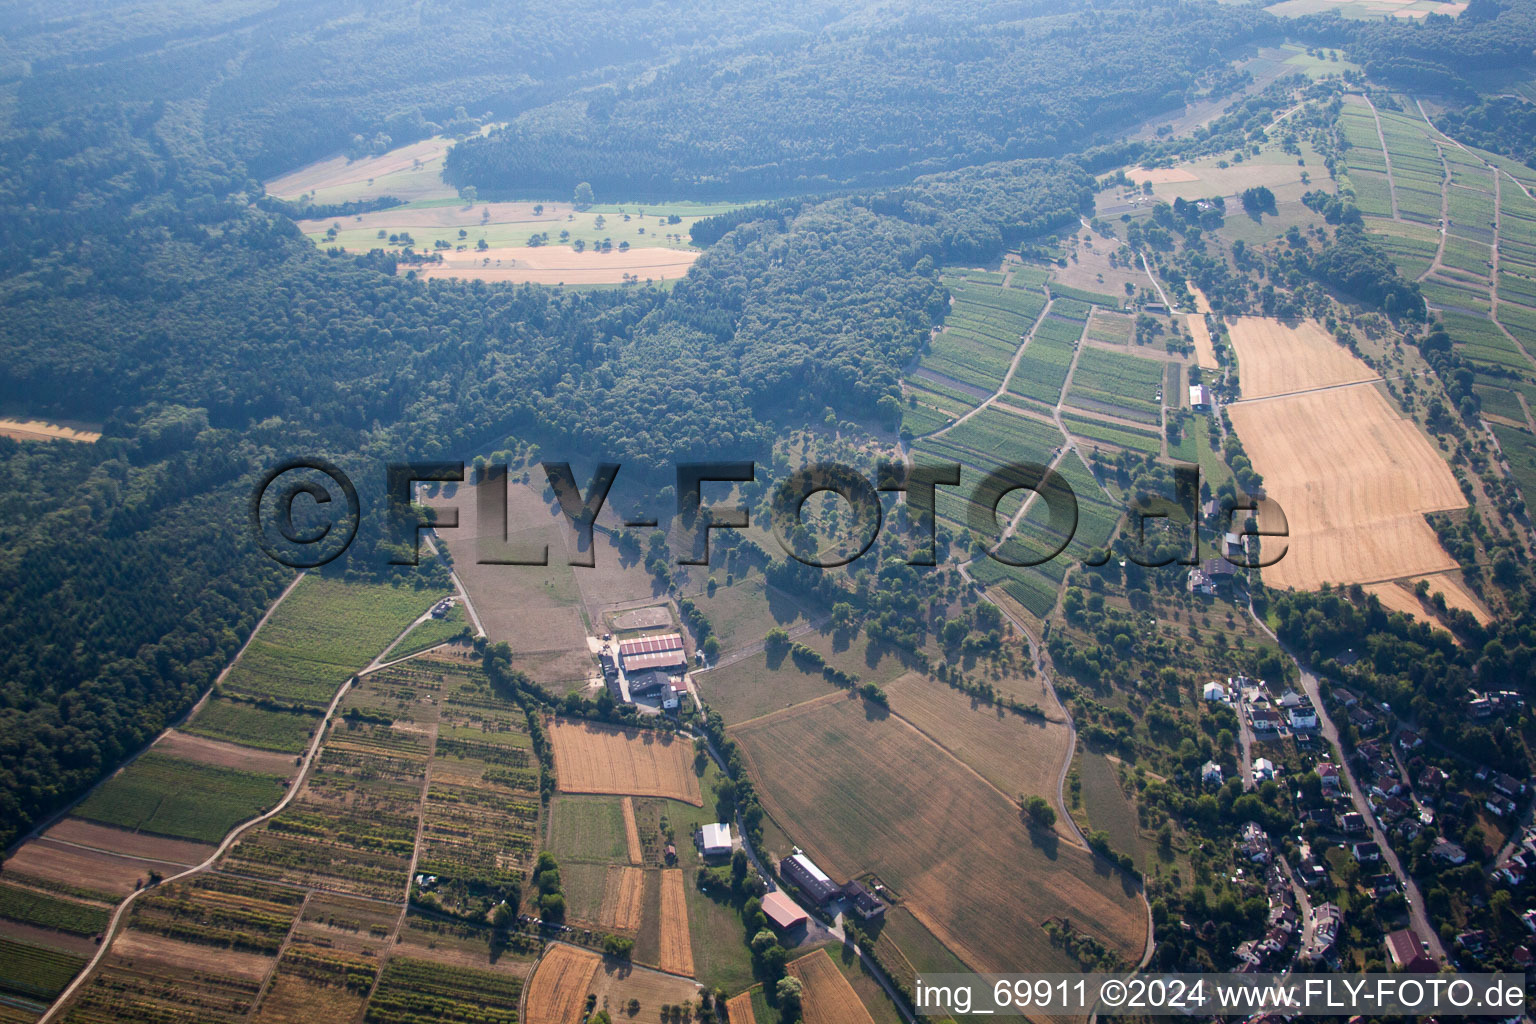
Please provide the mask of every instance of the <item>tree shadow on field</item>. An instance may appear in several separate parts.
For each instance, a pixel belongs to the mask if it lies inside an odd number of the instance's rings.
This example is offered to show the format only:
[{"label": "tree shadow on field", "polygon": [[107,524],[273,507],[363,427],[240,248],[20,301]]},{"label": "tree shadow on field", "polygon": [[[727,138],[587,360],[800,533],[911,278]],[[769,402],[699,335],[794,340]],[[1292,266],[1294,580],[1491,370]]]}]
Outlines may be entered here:
[{"label": "tree shadow on field", "polygon": [[1053,829],[1045,828],[1032,824],[1025,813],[1021,808],[1020,817],[1030,838],[1031,844],[1050,860],[1056,860],[1059,855],[1060,837]]}]

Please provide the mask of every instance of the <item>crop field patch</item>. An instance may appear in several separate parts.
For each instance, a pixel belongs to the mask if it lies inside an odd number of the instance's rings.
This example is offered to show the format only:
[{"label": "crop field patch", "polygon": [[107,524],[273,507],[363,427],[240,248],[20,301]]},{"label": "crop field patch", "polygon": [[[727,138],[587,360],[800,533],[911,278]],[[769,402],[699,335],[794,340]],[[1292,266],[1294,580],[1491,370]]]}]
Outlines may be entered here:
[{"label": "crop field patch", "polygon": [[350,584],[310,575],[306,576],[280,604],[231,669],[221,686],[228,693],[324,708],[343,682],[370,662],[442,594],[400,586]]},{"label": "crop field patch", "polygon": [[1142,430],[1085,416],[1063,414],[1063,421],[1075,436],[1091,441],[1155,455],[1162,452],[1162,440],[1159,435],[1149,430]]},{"label": "crop field patch", "polygon": [[150,749],[166,756],[238,771],[269,775],[285,778],[296,773],[296,758],[291,755],[189,734],[173,729],[163,734]]},{"label": "crop field patch", "polygon": [[670,973],[693,976],[695,970],[691,941],[683,873],[680,869],[664,869],[659,872],[660,897],[659,912],[659,968]]},{"label": "crop field patch", "polygon": [[[1442,549],[1424,517],[1425,512],[1465,507],[1465,500],[1451,472],[1433,445],[1372,386],[1363,385],[1266,401],[1236,403],[1226,408],[1256,469],[1264,475],[1266,490],[1285,510],[1289,528],[1289,551],[1279,563],[1262,571],[1269,586],[1315,589],[1323,582],[1364,583],[1455,568],[1455,561]],[[1349,438],[1351,443],[1341,448],[1338,438]]]},{"label": "crop field patch", "polygon": [[309,710],[297,711],[270,709],[251,703],[216,696],[210,698],[192,719],[179,728],[186,734],[236,743],[258,749],[297,754],[304,752],[319,721],[318,713]]},{"label": "crop field patch", "polygon": [[602,957],[595,952],[556,942],[548,947],[527,985],[526,1024],[568,1024],[579,1019],[593,978],[602,962]]},{"label": "crop field patch", "polygon": [[[1012,798],[1024,793],[1046,795],[1055,805],[1056,783],[1069,749],[1069,733],[1064,722],[1024,716],[988,705],[951,688],[946,684],[914,671],[885,686],[894,712]],[[1016,691],[1032,687],[1038,694],[1032,698],[1051,714],[1059,716],[1055,703],[1038,683],[1031,680],[1017,680],[999,686]]]},{"label": "crop field patch", "polygon": [[[473,969],[430,960],[394,956],[386,963],[363,1019],[366,1024],[416,1024],[427,1020],[453,1024],[517,1024],[524,984],[522,979],[505,972]],[[556,1017],[535,1017],[534,992],[529,987],[529,1024],[543,1020],[564,1023],[578,1018],[572,1013]]]},{"label": "crop field patch", "polygon": [[177,941],[264,955],[276,954],[301,909],[304,892],[261,882],[210,873],[205,873],[158,887],[134,901],[127,922],[131,929]]},{"label": "crop field patch", "polygon": [[55,998],[88,961],[82,956],[45,946],[14,941],[0,936],[0,994],[47,1002]]},{"label": "crop field patch", "polygon": [[1071,961],[1051,943],[1042,925],[1052,917],[1070,917],[1077,930],[1093,936],[1130,963],[1139,959],[1145,942],[1145,916],[1138,899],[1084,849],[1052,840],[1053,858],[1032,843],[1016,805],[899,718],[868,710],[856,699],[801,706],[733,729],[747,756],[765,806],[773,818],[826,871],[838,878],[874,873],[899,896],[900,903],[973,969],[988,971],[1026,963],[1036,970],[1072,970]]},{"label": "crop field patch", "polygon": [[88,937],[103,932],[108,922],[110,912],[108,908],[0,881],[0,918]]},{"label": "crop field patch", "polygon": [[873,1019],[850,984],[823,948],[814,953],[791,962],[786,967],[787,973],[800,980],[804,988],[802,1003],[804,1024],[874,1024]]},{"label": "crop field patch", "polygon": [[378,959],[295,939],[283,950],[270,983],[252,1019],[259,1024],[312,1024],[316,1021],[338,1021],[355,1019],[379,975]]},{"label": "crop field patch", "polygon": [[239,873],[389,900],[402,895],[418,828],[418,814],[431,737],[376,724],[343,720],[330,731],[301,793],[283,812],[246,835],[228,852],[222,864]]},{"label": "crop field patch", "polygon": [[[607,863],[627,859],[626,823],[618,800],[610,797],[561,794],[551,801],[549,807],[549,848],[561,862],[590,862]],[[625,801],[630,803],[630,821],[634,820],[632,802],[626,796]]]},{"label": "crop field patch", "polygon": [[642,906],[645,893],[645,873],[641,868],[615,865],[610,865],[607,869],[598,923],[602,927],[627,932],[634,932],[640,928]]},{"label": "crop field patch", "polygon": [[1302,320],[1290,326],[1275,318],[1238,317],[1229,322],[1229,336],[1237,356],[1243,400],[1286,394],[1374,379],[1378,376],[1371,368],[1345,350],[1322,326],[1311,320]]},{"label": "crop field patch", "polygon": [[418,265],[400,264],[397,272],[403,275],[413,273],[419,278],[555,285],[588,285],[621,283],[631,279],[645,282],[673,280],[685,276],[701,252],[660,246],[632,247],[624,251],[590,248],[579,251],[570,245],[543,246],[512,246],[456,251],[441,251],[442,261]]},{"label": "crop field patch", "polygon": [[237,824],[273,807],[284,793],[283,779],[276,776],[218,767],[150,751],[111,778],[74,809],[80,818],[127,829],[204,842],[217,843]]},{"label": "crop field patch", "polygon": [[1086,348],[1080,355],[1067,400],[1078,407],[1103,411],[1149,424],[1158,424],[1161,414],[1159,396],[1162,392],[1164,381],[1164,363],[1132,355],[1095,348]]},{"label": "crop field patch", "polygon": [[108,956],[75,996],[64,1020],[76,1024],[156,1024],[167,1021],[196,1021],[200,1024],[230,1024],[247,1018],[273,958],[239,951],[209,948],[129,931],[119,936]]},{"label": "crop field patch", "polygon": [[557,718],[552,720],[548,729],[554,754],[558,787],[564,792],[666,797],[702,807],[698,778],[693,769],[693,751],[690,743],[669,734],[648,730],[619,729]]}]

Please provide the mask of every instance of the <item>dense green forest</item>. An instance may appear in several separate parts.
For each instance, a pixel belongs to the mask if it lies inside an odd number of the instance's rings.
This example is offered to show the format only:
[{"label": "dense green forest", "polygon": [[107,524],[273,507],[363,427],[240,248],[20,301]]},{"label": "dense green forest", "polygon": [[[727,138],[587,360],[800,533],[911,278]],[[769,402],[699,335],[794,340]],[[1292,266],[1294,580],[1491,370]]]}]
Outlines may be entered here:
[{"label": "dense green forest", "polygon": [[637,80],[618,80],[530,110],[490,137],[469,140],[451,153],[445,175],[453,184],[477,186],[483,195],[565,194],[583,180],[601,197],[770,196],[907,180],[915,174],[991,161],[1062,154],[1103,133],[1181,104],[1197,73],[1220,62],[1240,44],[1278,35],[1278,22],[1255,8],[1169,0],[1133,4],[1054,0],[1001,4],[973,2],[920,4],[845,19],[817,33],[784,33],[723,48],[705,58],[671,64]]}]

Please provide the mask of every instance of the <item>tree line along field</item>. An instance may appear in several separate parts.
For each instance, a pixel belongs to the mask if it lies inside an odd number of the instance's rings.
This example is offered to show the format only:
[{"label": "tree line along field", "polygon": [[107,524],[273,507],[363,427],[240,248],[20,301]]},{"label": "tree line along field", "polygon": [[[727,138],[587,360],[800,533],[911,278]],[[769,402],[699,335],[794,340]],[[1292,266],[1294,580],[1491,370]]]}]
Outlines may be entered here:
[{"label": "tree line along field", "polygon": [[913,915],[972,969],[988,971],[1029,963],[1034,969],[1073,970],[1073,961],[1052,943],[1043,926],[1049,920],[1066,920],[1131,964],[1139,960],[1145,940],[1146,918],[1133,886],[1118,879],[1085,850],[1058,840],[1044,840],[1050,855],[1032,842],[1016,805],[898,717],[870,711],[858,700],[838,695],[739,725],[731,731],[745,749],[767,811],[826,871],[840,878],[874,874],[893,891],[896,904]]}]

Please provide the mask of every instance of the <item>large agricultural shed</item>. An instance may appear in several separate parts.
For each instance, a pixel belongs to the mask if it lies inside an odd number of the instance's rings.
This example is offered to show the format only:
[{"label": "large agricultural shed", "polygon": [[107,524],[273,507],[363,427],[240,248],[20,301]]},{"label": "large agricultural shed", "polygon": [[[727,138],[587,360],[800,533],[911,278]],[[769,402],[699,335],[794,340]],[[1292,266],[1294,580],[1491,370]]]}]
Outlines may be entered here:
[{"label": "large agricultural shed", "polygon": [[772,923],[782,931],[786,932],[808,921],[808,915],[791,899],[783,891],[775,890],[764,895],[761,902],[763,911]]},{"label": "large agricultural shed", "polygon": [[626,674],[652,669],[686,665],[686,657],[680,633],[672,633],[663,635],[622,641],[619,646],[620,659]]},{"label": "large agricultural shed", "polygon": [[797,852],[781,861],[779,866],[782,876],[799,888],[818,904],[824,903],[840,893],[840,887],[835,883],[803,853]]}]

